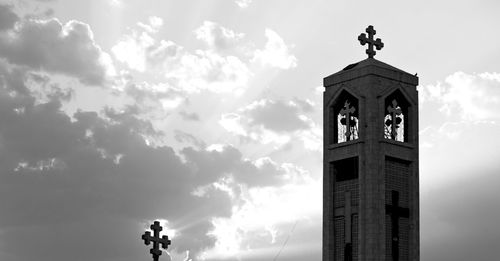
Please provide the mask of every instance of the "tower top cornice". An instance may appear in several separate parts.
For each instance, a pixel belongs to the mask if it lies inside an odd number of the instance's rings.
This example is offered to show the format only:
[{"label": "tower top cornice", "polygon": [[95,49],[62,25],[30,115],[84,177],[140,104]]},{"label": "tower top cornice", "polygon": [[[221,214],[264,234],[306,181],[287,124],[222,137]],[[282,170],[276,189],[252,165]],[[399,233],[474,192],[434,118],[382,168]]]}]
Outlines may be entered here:
[{"label": "tower top cornice", "polygon": [[409,73],[390,65],[373,58],[368,58],[359,62],[351,64],[347,66],[342,70],[328,76],[324,78],[324,86],[326,87],[347,81],[357,78],[362,77],[369,75],[375,75],[394,80],[410,84],[415,86],[418,85],[418,77],[415,75]]}]

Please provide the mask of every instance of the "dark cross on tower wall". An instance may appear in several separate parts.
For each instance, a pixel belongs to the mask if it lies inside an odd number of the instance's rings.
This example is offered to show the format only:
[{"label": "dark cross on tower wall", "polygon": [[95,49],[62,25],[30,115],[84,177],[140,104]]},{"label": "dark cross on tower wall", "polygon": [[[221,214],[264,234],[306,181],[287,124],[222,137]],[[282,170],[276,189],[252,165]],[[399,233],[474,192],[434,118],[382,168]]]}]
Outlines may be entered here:
[{"label": "dark cross on tower wall", "polygon": [[351,192],[346,190],[345,195],[344,217],[345,221],[345,236],[344,257],[344,261],[351,261],[353,260],[352,255],[352,214],[353,213],[351,205]]},{"label": "dark cross on tower wall", "polygon": [[399,126],[400,121],[401,123],[401,118],[399,117],[402,113],[402,111],[396,100],[394,99],[392,102],[392,108],[390,104],[387,109],[391,116],[391,138],[395,140],[396,140],[397,134],[397,129]]},{"label": "dark cross on tower wall", "polygon": [[351,115],[355,112],[355,108],[354,107],[350,107],[350,103],[346,100],[344,106],[340,111],[340,115],[346,117],[345,120],[346,130],[347,128],[346,134],[345,132],[346,137],[346,141],[349,141],[350,139],[351,133],[352,135],[350,128],[351,130]]},{"label": "dark cross on tower wall", "polygon": [[161,243],[161,245],[163,249],[167,249],[168,245],[172,244],[171,243],[171,242],[166,235],[160,238],[160,232],[163,229],[158,221],[155,221],[150,227],[154,234],[154,236],[151,236],[151,232],[147,231],[143,234],[141,238],[143,239],[146,245],[150,245],[151,242],[153,242],[153,248],[149,250],[153,257],[153,261],[158,261],[159,257],[162,253],[162,252],[159,247]]},{"label": "dark cross on tower wall", "polygon": [[376,52],[373,48],[375,46],[377,50],[381,50],[384,46],[384,45],[380,38],[375,39],[374,41],[374,36],[376,33],[372,25],[371,25],[366,28],[366,33],[368,33],[368,38],[365,33],[359,34],[358,39],[362,45],[368,44],[368,48],[365,53],[369,55],[367,56],[372,59]]},{"label": "dark cross on tower wall", "polygon": [[392,259],[394,261],[399,261],[399,217],[409,218],[409,209],[405,208],[399,207],[399,192],[393,190],[391,191],[392,197],[392,205],[386,205],[386,213],[390,214],[391,218],[391,227],[392,233],[391,237]]}]

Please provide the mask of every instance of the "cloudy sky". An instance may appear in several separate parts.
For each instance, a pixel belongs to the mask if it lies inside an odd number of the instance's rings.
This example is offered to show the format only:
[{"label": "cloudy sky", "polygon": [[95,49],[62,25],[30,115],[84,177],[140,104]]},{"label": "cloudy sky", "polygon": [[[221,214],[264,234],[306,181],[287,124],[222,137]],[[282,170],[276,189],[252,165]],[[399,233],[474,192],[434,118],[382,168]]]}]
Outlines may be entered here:
[{"label": "cloudy sky", "polygon": [[498,34],[500,2],[491,0],[471,1],[419,1],[245,0],[17,0],[1,0],[0,5],[0,260],[13,261],[37,260],[114,261],[152,260],[148,249],[139,238],[153,220],[160,220],[172,242],[168,256],[164,254],[160,260],[195,260],[321,260],[322,152],[322,78],[366,57],[356,38],[371,23],[386,46],[375,58],[420,76],[421,260],[496,260],[500,244],[500,192],[500,38]]}]

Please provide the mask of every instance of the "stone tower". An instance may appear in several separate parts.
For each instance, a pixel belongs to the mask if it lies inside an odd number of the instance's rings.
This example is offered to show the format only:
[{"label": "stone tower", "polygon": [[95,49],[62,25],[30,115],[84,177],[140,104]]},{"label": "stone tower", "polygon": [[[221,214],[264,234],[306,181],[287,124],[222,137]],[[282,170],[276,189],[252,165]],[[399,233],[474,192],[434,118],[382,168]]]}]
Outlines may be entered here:
[{"label": "stone tower", "polygon": [[323,208],[323,261],[340,261],[349,260],[372,261],[419,261],[419,205],[418,112],[417,77],[373,58],[375,54],[373,47],[379,50],[384,46],[380,39],[374,40],[375,31],[370,25],[366,30],[368,37],[363,33],[357,38],[363,45],[368,43],[367,59],[347,66],[342,70],[324,78],[324,169]]}]

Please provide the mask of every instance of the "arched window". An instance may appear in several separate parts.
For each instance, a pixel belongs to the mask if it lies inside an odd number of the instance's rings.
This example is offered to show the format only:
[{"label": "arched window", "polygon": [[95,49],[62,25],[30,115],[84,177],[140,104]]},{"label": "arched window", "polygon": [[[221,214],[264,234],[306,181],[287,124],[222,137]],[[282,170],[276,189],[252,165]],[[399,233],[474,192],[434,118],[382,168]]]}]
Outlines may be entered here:
[{"label": "arched window", "polygon": [[359,121],[358,117],[359,113],[358,100],[353,96],[344,90],[335,101],[333,105],[330,110],[330,143],[340,143],[349,141],[354,140],[359,138]]},{"label": "arched window", "polygon": [[385,100],[384,128],[384,138],[393,140],[401,142],[408,142],[409,135],[408,130],[409,117],[408,110],[409,105],[407,101],[398,89],[392,94],[388,96]]}]

